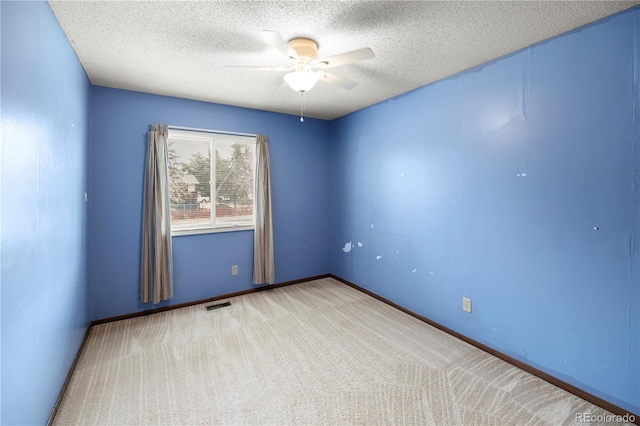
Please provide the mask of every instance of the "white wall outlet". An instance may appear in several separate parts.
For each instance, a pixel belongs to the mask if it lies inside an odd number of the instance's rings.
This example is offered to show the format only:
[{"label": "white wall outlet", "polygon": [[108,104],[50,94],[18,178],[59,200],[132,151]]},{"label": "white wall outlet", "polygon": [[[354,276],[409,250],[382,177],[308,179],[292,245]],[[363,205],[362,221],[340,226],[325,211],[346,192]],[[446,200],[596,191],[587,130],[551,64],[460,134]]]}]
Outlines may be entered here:
[{"label": "white wall outlet", "polygon": [[463,310],[470,313],[472,312],[472,304],[471,299],[464,297],[463,298]]},{"label": "white wall outlet", "polygon": [[231,271],[232,275],[238,275],[238,265],[233,265]]}]

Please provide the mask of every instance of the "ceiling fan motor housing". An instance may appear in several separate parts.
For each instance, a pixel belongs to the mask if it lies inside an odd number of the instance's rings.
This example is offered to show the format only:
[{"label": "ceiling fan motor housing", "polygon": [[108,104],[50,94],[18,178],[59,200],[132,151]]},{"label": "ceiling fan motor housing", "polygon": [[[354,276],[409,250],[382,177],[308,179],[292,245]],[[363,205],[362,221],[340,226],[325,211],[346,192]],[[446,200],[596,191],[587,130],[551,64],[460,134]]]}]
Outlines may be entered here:
[{"label": "ceiling fan motor housing", "polygon": [[301,38],[297,38],[289,41],[289,45],[297,52],[299,58],[307,58],[311,60],[317,59],[318,55],[318,50],[317,43],[311,39]]}]

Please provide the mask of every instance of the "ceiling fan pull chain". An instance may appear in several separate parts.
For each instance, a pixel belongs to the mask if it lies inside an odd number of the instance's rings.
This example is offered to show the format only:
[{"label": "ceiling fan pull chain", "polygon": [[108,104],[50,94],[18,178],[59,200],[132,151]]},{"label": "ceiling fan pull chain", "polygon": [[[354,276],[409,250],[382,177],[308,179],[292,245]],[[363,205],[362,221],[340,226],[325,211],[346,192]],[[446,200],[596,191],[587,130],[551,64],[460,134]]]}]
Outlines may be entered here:
[{"label": "ceiling fan pull chain", "polygon": [[300,122],[304,122],[304,92],[302,91],[300,91],[301,99],[301,113]]}]

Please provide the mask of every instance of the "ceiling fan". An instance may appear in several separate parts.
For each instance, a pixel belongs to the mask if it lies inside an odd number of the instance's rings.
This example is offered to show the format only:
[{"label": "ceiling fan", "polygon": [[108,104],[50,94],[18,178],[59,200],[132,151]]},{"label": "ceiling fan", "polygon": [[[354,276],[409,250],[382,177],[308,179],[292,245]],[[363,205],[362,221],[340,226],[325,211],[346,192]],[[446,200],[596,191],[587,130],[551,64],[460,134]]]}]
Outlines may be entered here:
[{"label": "ceiling fan", "polygon": [[315,83],[319,80],[339,86],[348,90],[354,88],[357,83],[340,77],[324,70],[375,57],[373,52],[369,47],[328,57],[318,59],[318,46],[315,40],[304,38],[296,38],[286,41],[276,31],[261,31],[261,36],[267,43],[276,48],[288,59],[288,66],[227,66],[228,69],[248,69],[274,71],[292,71],[284,75],[284,79],[293,90],[303,93],[314,87]]}]

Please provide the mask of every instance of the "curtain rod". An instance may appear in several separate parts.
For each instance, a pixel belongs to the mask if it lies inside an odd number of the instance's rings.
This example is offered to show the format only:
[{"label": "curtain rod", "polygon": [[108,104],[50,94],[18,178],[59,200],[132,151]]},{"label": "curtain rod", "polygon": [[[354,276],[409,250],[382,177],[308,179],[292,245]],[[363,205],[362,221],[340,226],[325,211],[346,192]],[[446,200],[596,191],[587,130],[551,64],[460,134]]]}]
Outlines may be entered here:
[{"label": "curtain rod", "polygon": [[242,136],[257,137],[257,135],[255,134],[244,133],[234,132],[215,130],[196,128],[177,126],[169,125],[167,128],[177,130],[196,131],[206,133],[213,133],[220,134],[235,135]]}]

